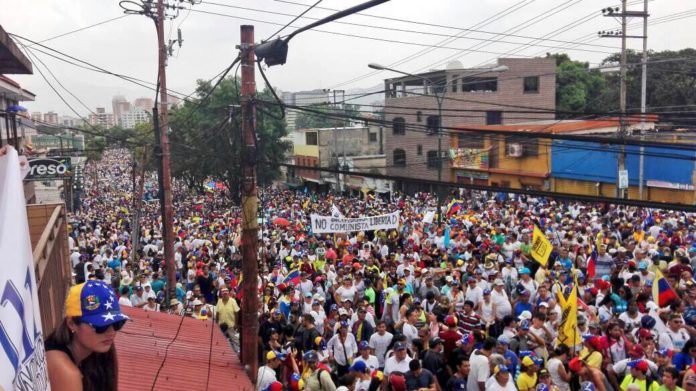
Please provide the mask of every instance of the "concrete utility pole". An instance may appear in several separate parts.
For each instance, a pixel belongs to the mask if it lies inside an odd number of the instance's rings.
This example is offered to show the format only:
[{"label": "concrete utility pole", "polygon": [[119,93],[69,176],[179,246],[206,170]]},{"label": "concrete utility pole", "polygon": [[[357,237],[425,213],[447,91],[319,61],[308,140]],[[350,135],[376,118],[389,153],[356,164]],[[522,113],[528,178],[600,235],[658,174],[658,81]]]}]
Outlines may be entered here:
[{"label": "concrete utility pole", "polygon": [[159,59],[160,110],[160,126],[159,130],[160,134],[162,171],[162,189],[164,202],[163,211],[163,234],[165,263],[167,266],[167,288],[168,294],[166,306],[168,307],[170,298],[176,297],[176,265],[174,251],[173,212],[171,186],[170,157],[168,134],[169,123],[168,122],[168,96],[166,83],[167,47],[164,41],[164,0],[158,0],[157,5],[157,14],[156,23],[158,43]]},{"label": "concrete utility pole", "polygon": [[[627,11],[627,0],[622,0],[620,12],[618,7],[609,7],[602,10],[604,16],[613,17],[620,17],[621,32],[603,31],[598,32],[600,37],[606,37],[621,38],[620,80],[620,124],[617,132],[617,136],[620,140],[626,137],[628,128],[626,115],[627,89],[626,83],[627,63],[626,38],[643,38],[645,41],[645,36],[627,36],[627,17],[644,17],[644,28],[647,21],[647,0],[644,11]],[[617,160],[616,198],[627,198],[628,194],[628,183],[625,189],[620,187],[621,179],[621,173],[626,171],[626,156],[625,145],[622,144]],[[646,55],[644,52],[644,63]],[[646,44],[644,40],[644,49]]]},{"label": "concrete utility pole", "polygon": [[241,67],[242,140],[244,147],[242,154],[242,177],[242,268],[243,278],[242,289],[243,297],[242,304],[241,359],[248,371],[248,375],[255,384],[258,364],[258,330],[259,326],[258,317],[259,301],[257,289],[258,275],[258,229],[257,212],[258,204],[256,182],[256,143],[255,128],[256,124],[255,109],[255,65],[254,42],[254,27],[250,25],[241,25],[241,43],[240,47]]},{"label": "concrete utility pole", "polygon": [[[641,72],[641,132],[645,131],[646,120],[645,113],[646,115],[647,75],[647,44],[648,10],[648,0],[644,0],[643,35],[643,48]],[[639,199],[643,201],[644,191],[644,146],[640,146],[639,165]]]}]

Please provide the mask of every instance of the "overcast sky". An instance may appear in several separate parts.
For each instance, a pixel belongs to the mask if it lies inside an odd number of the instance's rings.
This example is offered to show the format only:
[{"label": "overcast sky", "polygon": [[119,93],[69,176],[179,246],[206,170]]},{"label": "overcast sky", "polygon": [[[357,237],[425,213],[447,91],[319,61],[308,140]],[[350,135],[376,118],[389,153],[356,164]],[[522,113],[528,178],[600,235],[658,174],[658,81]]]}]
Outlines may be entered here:
[{"label": "overcast sky", "polygon": [[[588,39],[590,45],[568,50],[569,43],[543,41],[524,47],[531,39],[521,37],[546,37],[561,41],[576,41],[596,34],[598,30],[615,29],[620,26],[614,19],[601,16],[601,9],[618,1],[592,0],[392,0],[365,12],[370,15],[397,18],[422,23],[418,24],[357,15],[347,17],[342,21],[369,26],[358,26],[334,23],[323,26],[320,30],[409,43],[388,42],[311,31],[300,34],[291,41],[287,64],[269,69],[266,74],[277,88],[287,91],[333,88],[348,89],[373,87],[394,73],[382,72],[341,84],[371,73],[366,64],[372,62],[388,65],[409,58],[393,67],[412,72],[443,66],[454,58],[467,67],[494,62],[495,58],[515,50],[514,56],[535,56],[548,51],[569,53],[572,58],[597,63],[620,46],[620,39]],[[235,59],[241,24],[254,24],[257,42],[273,33],[280,27],[267,22],[286,24],[293,17],[274,13],[298,15],[316,0],[289,0],[306,6],[273,0],[205,0],[166,25],[166,33],[175,38],[177,26],[183,31],[184,44],[169,61],[167,70],[169,88],[186,94],[194,90],[196,79],[208,79],[217,74]],[[46,45],[114,72],[155,82],[157,65],[156,36],[153,22],[144,16],[130,16],[44,43]],[[0,0],[0,23],[6,31],[34,40],[42,40],[121,15],[123,11],[115,0]],[[131,100],[143,96],[152,97],[154,92],[108,75],[90,72],[37,53],[63,85],[92,108],[102,105],[110,112],[112,95],[120,94]],[[650,0],[651,18],[656,23],[649,28],[649,48],[655,50],[675,50],[696,46],[696,34],[691,33],[696,19],[696,4],[690,0]],[[73,115],[48,86],[35,67],[34,75],[9,75],[37,95],[36,101],[23,103],[30,111],[55,111],[63,115]],[[362,2],[358,0],[324,0],[318,7],[342,9]],[[446,47],[424,52],[428,45],[436,45],[454,34],[462,37],[446,43]],[[312,9],[306,16],[319,19],[333,12],[325,9]],[[491,33],[515,32],[516,37],[462,31],[476,26],[480,30]],[[84,116],[88,111],[65,92],[66,99]],[[660,18],[679,13],[687,18],[661,23]],[[642,1],[629,0],[629,9],[642,10]],[[640,39],[629,40],[628,48],[642,48]],[[486,19],[499,15],[507,9],[509,14],[486,24]],[[501,39],[507,43],[483,43],[480,39]],[[297,27],[313,22],[303,18],[292,24]],[[201,11],[225,14],[233,17],[206,14]],[[379,29],[370,26],[387,27],[403,31]],[[257,86],[263,87],[263,80],[257,76]],[[635,35],[641,35],[639,29],[628,30]],[[527,27],[531,18],[539,22]],[[232,7],[254,8],[260,12]],[[568,31],[553,32],[566,26]],[[638,18],[629,23],[640,24]]]}]

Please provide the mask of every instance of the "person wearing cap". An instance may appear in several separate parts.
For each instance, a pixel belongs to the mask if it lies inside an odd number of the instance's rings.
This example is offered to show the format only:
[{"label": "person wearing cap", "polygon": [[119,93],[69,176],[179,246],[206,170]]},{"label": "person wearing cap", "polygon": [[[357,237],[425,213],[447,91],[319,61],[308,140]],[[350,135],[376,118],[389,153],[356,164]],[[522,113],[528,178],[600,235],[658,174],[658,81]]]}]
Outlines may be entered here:
[{"label": "person wearing cap", "polygon": [[422,364],[423,368],[427,369],[435,375],[441,388],[443,388],[447,381],[448,375],[446,368],[445,359],[443,353],[444,346],[443,344],[443,340],[438,337],[429,340],[429,349],[426,350],[422,358]]},{"label": "person wearing cap", "polygon": [[537,372],[539,369],[539,359],[530,355],[525,355],[520,362],[521,364],[521,370],[516,382],[517,387],[519,391],[534,391],[537,381]]},{"label": "person wearing cap", "polygon": [[569,361],[568,366],[571,372],[577,375],[581,382],[589,382],[593,384],[596,391],[607,391],[613,389],[611,385],[602,371],[598,369],[590,367],[583,361],[576,356]]},{"label": "person wearing cap", "polygon": [[133,307],[137,308],[141,308],[147,305],[147,297],[144,292],[144,290],[142,286],[135,286],[133,290],[135,292],[130,296],[130,300],[131,302]]},{"label": "person wearing cap", "polygon": [[349,332],[349,323],[346,321],[341,321],[338,325],[338,332],[328,341],[327,346],[330,355],[329,360],[336,365],[338,377],[347,373],[349,367],[352,363],[353,358],[358,352],[358,348],[357,343],[353,334]]},{"label": "person wearing cap", "polygon": [[511,350],[509,348],[510,341],[508,337],[502,335],[497,338],[498,345],[497,343],[496,353],[500,355],[504,358],[506,367],[507,366],[511,373],[516,373],[517,367],[519,363],[519,359],[515,353]]},{"label": "person wearing cap", "polygon": [[385,360],[384,372],[385,376],[389,376],[392,372],[396,372],[405,373],[409,370],[409,362],[413,359],[409,356],[408,356],[406,343],[399,341],[394,344],[393,355]]},{"label": "person wearing cap", "polygon": [[[355,376],[355,382],[352,388],[355,391],[367,391],[369,388],[372,381],[372,377],[371,376],[372,370],[369,369],[364,361],[355,361],[349,369],[349,376]],[[351,388],[344,387],[345,391]],[[337,391],[340,391],[341,387],[338,388]]]},{"label": "person wearing cap", "polygon": [[505,284],[502,279],[495,279],[493,285],[493,289],[491,292],[491,300],[495,308],[495,312],[496,323],[492,335],[498,336],[503,330],[505,326],[503,323],[503,319],[512,314],[512,305],[505,289],[504,290]]},{"label": "person wearing cap", "polygon": [[409,369],[405,374],[407,390],[422,390],[424,389],[433,390],[437,389],[436,378],[432,372],[422,367],[420,362],[417,358],[409,362]]},{"label": "person wearing cap", "polygon": [[362,341],[358,344],[359,352],[359,356],[354,359],[353,364],[360,362],[364,362],[366,366],[370,373],[375,370],[379,370],[380,366],[378,358],[374,355],[371,354],[371,350],[368,341]]},{"label": "person wearing cap", "polygon": [[117,361],[114,341],[117,333],[125,324],[129,317],[121,312],[115,293],[110,285],[98,280],[92,280],[71,287],[65,300],[65,316],[54,332],[47,337],[45,346],[48,377],[53,390],[117,390]]},{"label": "person wearing cap", "polygon": [[504,364],[500,364],[494,366],[492,370],[493,374],[486,383],[486,391],[516,391],[517,389],[512,378],[511,372],[514,372],[509,367]]},{"label": "person wearing cap", "polygon": [[276,374],[276,370],[282,365],[287,356],[283,353],[276,351],[270,351],[266,353],[266,364],[258,368],[256,384],[256,391],[262,391],[271,384],[278,381]]},{"label": "person wearing cap", "polygon": [[653,378],[647,378],[647,374],[649,369],[647,362],[644,360],[634,360],[628,363],[628,367],[630,368],[630,374],[625,376],[620,386],[620,390],[627,390],[629,385],[634,384],[638,385],[641,391],[657,391],[660,386],[658,382],[651,379]]},{"label": "person wearing cap", "polygon": [[531,278],[531,272],[529,268],[525,267],[519,270],[520,278],[518,285],[525,289],[525,290],[529,292],[530,302],[534,302],[536,298],[537,291],[539,286],[538,282]]},{"label": "person wearing cap", "polygon": [[220,298],[215,306],[215,320],[221,329],[223,333],[229,336],[236,328],[237,324],[237,318],[240,308],[235,299],[230,296],[229,290],[225,285],[219,290]]}]

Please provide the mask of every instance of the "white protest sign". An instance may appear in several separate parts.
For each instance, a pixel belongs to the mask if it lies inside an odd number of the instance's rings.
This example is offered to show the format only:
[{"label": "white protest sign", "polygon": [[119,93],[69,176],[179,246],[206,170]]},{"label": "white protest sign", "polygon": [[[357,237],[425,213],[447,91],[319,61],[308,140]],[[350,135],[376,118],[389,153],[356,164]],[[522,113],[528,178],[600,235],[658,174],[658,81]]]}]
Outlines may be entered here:
[{"label": "white protest sign", "polygon": [[387,229],[394,229],[398,228],[400,217],[400,212],[394,212],[389,214],[356,218],[339,218],[328,216],[322,216],[314,214],[310,216],[311,220],[312,232],[316,234],[325,233],[333,233],[350,232],[365,231]]},{"label": "white protest sign", "polygon": [[0,275],[0,390],[26,390],[30,391],[49,390],[47,371],[38,296],[23,187],[19,156],[14,148],[8,147],[7,155],[0,157],[0,241],[0,267],[2,271]]}]

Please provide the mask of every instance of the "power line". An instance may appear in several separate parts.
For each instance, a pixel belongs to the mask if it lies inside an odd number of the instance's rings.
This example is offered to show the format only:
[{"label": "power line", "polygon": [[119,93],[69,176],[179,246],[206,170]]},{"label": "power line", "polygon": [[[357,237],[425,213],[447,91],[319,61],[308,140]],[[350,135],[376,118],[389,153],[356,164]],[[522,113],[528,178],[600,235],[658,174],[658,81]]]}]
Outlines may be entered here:
[{"label": "power line", "polygon": [[594,203],[604,203],[663,209],[675,210],[689,212],[696,212],[696,206],[674,203],[665,203],[650,201],[599,196],[593,196],[528,189],[519,189],[486,185],[479,185],[467,183],[456,183],[444,181],[438,181],[426,178],[414,178],[358,171],[351,171],[336,169],[307,166],[285,163],[278,163],[279,166],[301,170],[316,171],[336,174],[353,175],[357,175],[369,178],[407,182],[416,182],[426,185],[439,186],[453,188],[462,188],[481,191],[500,192],[530,195],[536,197],[541,197],[555,199],[563,199]]},{"label": "power line", "polygon": [[279,34],[286,28],[303,16],[322,2],[322,0],[318,0],[313,4],[308,7],[308,8],[298,15],[285,25],[283,26],[274,33],[269,36],[268,40]]},{"label": "power line", "polygon": [[[376,29],[390,31],[409,33],[429,36],[448,37],[452,35],[428,31],[424,31],[391,27],[350,22],[341,21],[337,21],[333,23],[352,26]],[[262,13],[273,15],[290,16],[295,16],[292,14],[240,6],[211,2],[203,3],[217,6]],[[515,38],[539,39],[544,41],[566,43],[576,44],[574,42],[552,39],[543,39],[535,37],[525,36],[521,36],[512,34],[507,36]],[[490,38],[473,37],[463,36],[458,39],[464,39],[480,41],[490,41]],[[467,31],[493,35],[502,35],[501,33],[497,33],[472,29],[463,29]],[[616,47],[607,45],[588,44],[587,46],[591,46],[601,48],[616,49]],[[497,41],[501,43],[518,44],[521,42],[501,41]],[[319,18],[303,16],[304,19],[315,20],[319,20]],[[559,46],[554,46],[539,45],[540,47],[557,48]],[[597,51],[597,52],[608,53],[608,52]],[[459,27],[454,29],[461,30]]]},{"label": "power line", "polygon": [[[473,25],[471,28],[477,28],[486,26],[529,5],[535,1],[522,0],[515,3],[511,6]],[[423,49],[389,64],[388,67],[395,67],[420,57],[435,50],[435,48],[431,48],[427,49]],[[373,71],[334,85],[330,88],[335,88],[358,81],[377,74],[381,71]],[[470,32],[466,30],[461,30],[460,32],[446,39],[440,41],[435,45],[443,45],[458,39],[463,36],[467,35]]]},{"label": "power line", "polygon": [[[691,151],[696,151],[696,145],[692,145],[676,143],[658,142],[648,142],[643,140],[639,140],[624,138],[599,137],[591,135],[575,135],[529,132],[522,132],[502,130],[478,129],[468,129],[464,130],[454,127],[450,127],[451,131],[443,132],[450,136],[459,134],[464,131],[485,134],[495,134],[505,136],[511,136],[523,138],[544,138],[574,141],[597,142],[603,144],[612,144],[670,148]],[[331,117],[347,119],[353,119],[365,122],[369,122],[394,125],[394,122],[380,119],[353,116],[339,113],[333,114],[327,114],[323,112],[306,107],[291,105],[286,105],[287,107],[320,115]],[[427,132],[427,125],[416,125],[411,125],[414,131],[419,131],[431,134],[433,132]],[[257,100],[257,102],[270,105],[276,105],[276,102]]]},{"label": "power line", "polygon": [[[117,17],[112,18],[90,25],[73,30],[38,41],[38,43],[48,42],[49,41],[69,35],[102,25],[109,23],[113,21],[120,20],[130,15],[122,15]],[[34,45],[28,45],[29,48]]]}]

